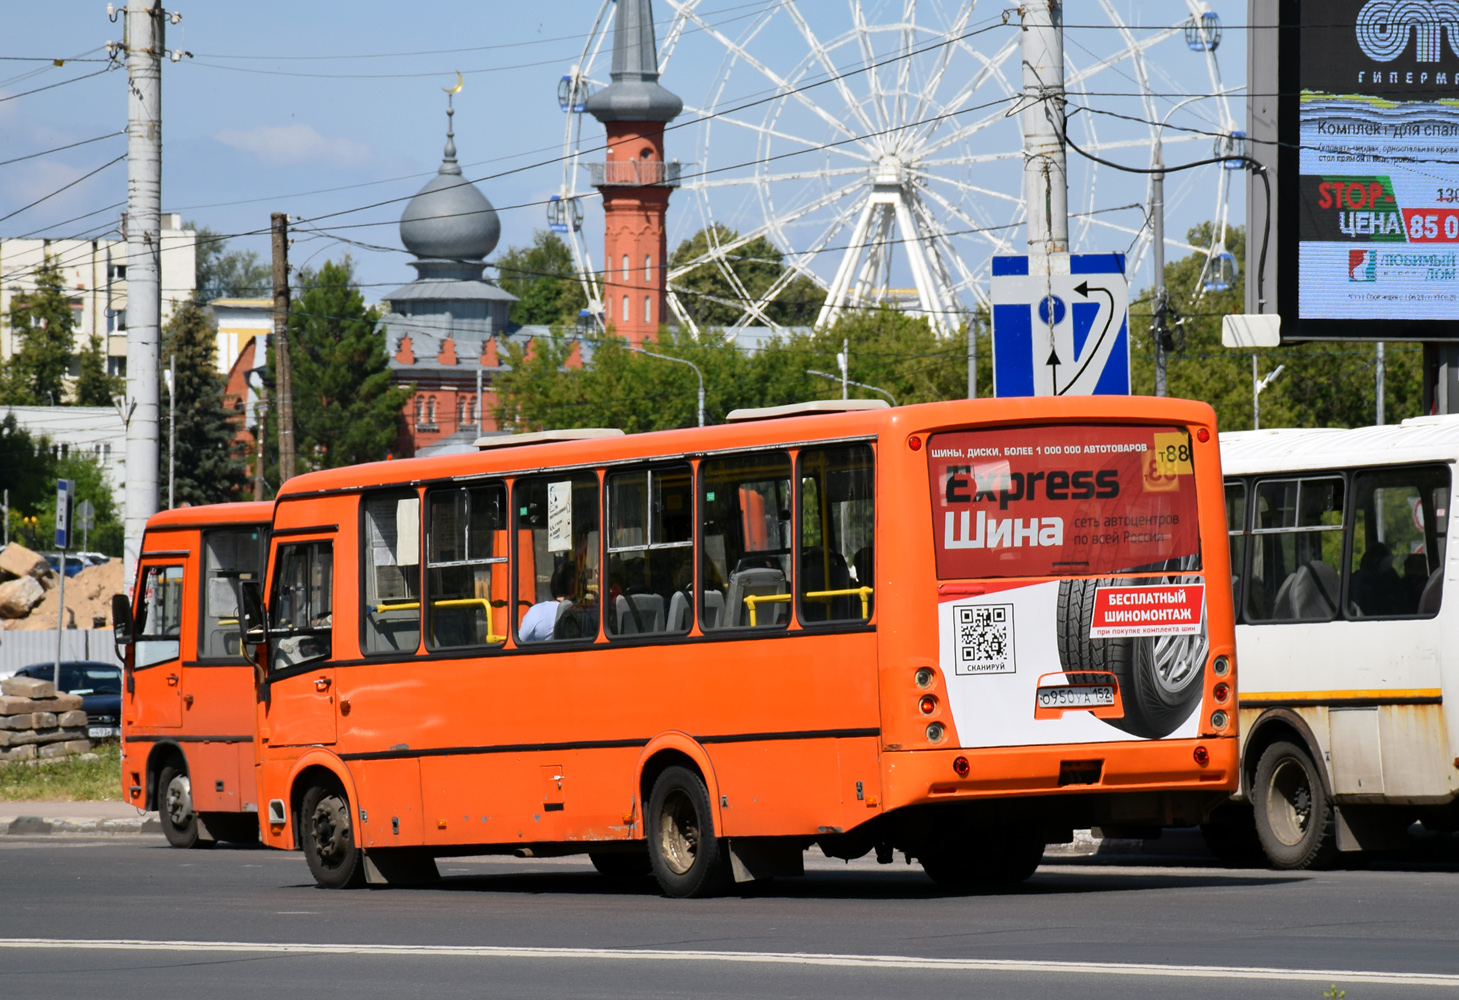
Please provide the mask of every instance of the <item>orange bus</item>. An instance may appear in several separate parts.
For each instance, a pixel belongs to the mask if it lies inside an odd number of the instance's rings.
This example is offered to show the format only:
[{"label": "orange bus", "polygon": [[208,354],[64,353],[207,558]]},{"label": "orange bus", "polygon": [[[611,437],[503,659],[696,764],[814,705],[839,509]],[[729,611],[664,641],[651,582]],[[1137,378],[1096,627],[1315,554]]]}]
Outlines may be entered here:
[{"label": "orange bus", "polygon": [[257,830],[253,751],[253,675],[248,661],[241,656],[237,596],[241,583],[261,581],[272,502],[218,504],[162,511],[148,520],[137,565],[134,607],[123,594],[113,599],[113,620],[124,664],[122,715],[122,787],[124,801],[158,811],[164,835],[173,846],[188,848],[221,840],[256,840]]},{"label": "orange bus", "polygon": [[941,884],[1016,882],[1032,874],[1046,846],[1093,824],[1112,836],[1200,821],[1237,786],[1234,643],[1221,473],[1213,410],[1191,401],[1102,397],[960,401],[902,407],[843,401],[734,412],[723,426],[640,434],[576,429],[480,441],[480,452],[313,472],[288,481],[275,505],[266,591],[244,587],[245,638],[260,667],[256,724],[261,837],[271,847],[301,850],[321,887],[434,878],[436,857],[461,854],[586,855],[605,875],[654,875],[669,896],[698,896],[760,877],[801,874],[808,846],[840,859],[905,853]]}]

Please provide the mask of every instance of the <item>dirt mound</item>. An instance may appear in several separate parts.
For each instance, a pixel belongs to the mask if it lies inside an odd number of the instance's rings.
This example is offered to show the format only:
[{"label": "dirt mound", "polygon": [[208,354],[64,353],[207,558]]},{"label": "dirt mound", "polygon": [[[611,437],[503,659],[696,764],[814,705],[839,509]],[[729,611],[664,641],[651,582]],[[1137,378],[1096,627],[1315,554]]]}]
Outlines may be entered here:
[{"label": "dirt mound", "polygon": [[[124,564],[122,558],[112,558],[105,564],[87,567],[75,576],[67,579],[65,587],[66,627],[92,629],[94,616],[104,618],[104,628],[111,625],[110,602],[113,594],[125,593]],[[25,618],[4,622],[4,628],[19,631],[56,629],[59,588],[47,589],[44,599]]]}]

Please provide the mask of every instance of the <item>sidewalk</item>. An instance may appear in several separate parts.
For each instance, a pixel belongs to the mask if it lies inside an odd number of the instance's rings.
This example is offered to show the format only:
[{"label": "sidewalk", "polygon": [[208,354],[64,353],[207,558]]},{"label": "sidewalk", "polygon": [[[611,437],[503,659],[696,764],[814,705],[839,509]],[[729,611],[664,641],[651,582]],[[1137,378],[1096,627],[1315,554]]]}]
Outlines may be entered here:
[{"label": "sidewalk", "polygon": [[127,803],[116,801],[84,802],[0,801],[0,834],[98,833],[130,834],[162,832],[155,812],[143,813]]}]

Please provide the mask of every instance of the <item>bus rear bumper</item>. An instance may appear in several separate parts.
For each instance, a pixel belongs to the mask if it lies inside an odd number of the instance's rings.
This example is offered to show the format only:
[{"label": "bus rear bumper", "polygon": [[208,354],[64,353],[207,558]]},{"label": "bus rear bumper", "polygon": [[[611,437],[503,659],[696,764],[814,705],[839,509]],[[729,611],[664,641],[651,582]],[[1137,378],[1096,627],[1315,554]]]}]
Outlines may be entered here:
[{"label": "bus rear bumper", "polygon": [[[1236,790],[1239,780],[1239,751],[1236,737],[1118,743],[971,749],[937,749],[883,752],[884,809],[889,810],[930,803],[988,798],[1165,792],[1211,793],[1216,800]],[[1197,763],[1203,749],[1205,764]]]}]

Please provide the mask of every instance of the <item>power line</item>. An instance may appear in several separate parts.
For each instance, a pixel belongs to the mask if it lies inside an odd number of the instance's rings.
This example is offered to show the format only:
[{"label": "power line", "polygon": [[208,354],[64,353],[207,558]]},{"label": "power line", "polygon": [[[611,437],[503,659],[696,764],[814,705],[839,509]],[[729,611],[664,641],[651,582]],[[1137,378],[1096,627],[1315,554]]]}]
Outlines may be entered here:
[{"label": "power line", "polygon": [[126,159],[127,155],[123,154],[32,202],[3,216],[0,216],[0,222],[3,222],[34,207],[67,190],[108,168]]},{"label": "power line", "polygon": [[8,160],[0,161],[0,167],[70,149],[126,134],[126,130],[122,129],[115,132],[43,151],[13,158]]},{"label": "power line", "polygon": [[27,91],[8,95],[0,96],[0,102],[5,102],[85,80],[109,72],[116,67],[112,65],[108,65],[93,72]]}]

